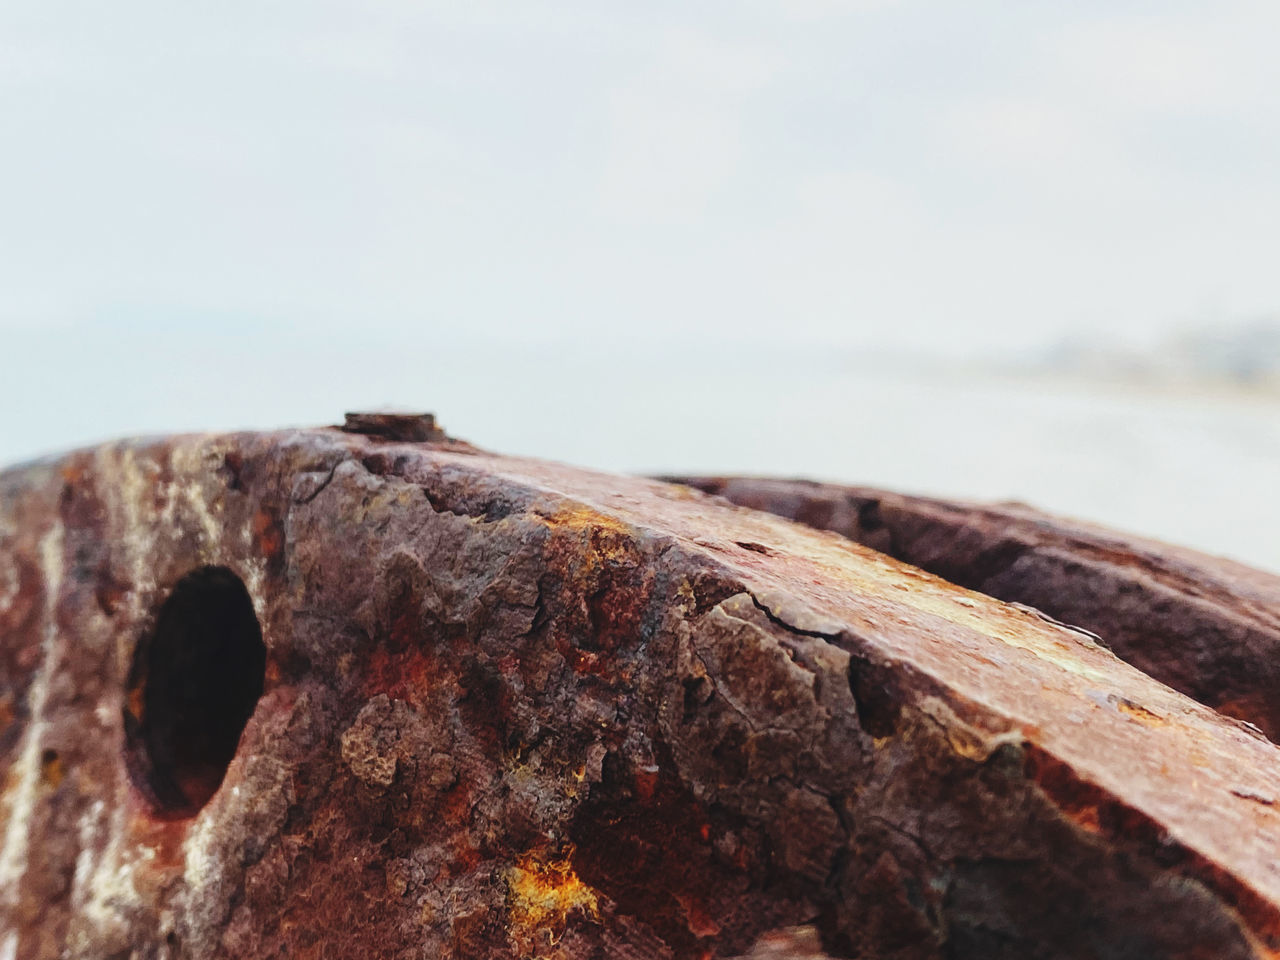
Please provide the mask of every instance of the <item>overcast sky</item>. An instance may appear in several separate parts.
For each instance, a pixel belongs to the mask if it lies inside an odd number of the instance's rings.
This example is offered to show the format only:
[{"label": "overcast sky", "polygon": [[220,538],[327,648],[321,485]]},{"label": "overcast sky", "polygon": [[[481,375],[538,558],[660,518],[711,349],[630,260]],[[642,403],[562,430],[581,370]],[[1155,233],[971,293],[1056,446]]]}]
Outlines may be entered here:
[{"label": "overcast sky", "polygon": [[1032,342],[1073,329],[1146,331],[1207,314],[1256,314],[1280,309],[1275,233],[1280,222],[1280,4],[1254,3],[729,2],[724,4],[398,3],[109,4],[11,0],[0,7],[0,113],[3,123],[0,316],[6,325],[210,321],[453,328],[523,334],[599,333],[616,326],[767,336],[779,330],[821,342]]},{"label": "overcast sky", "polygon": [[[292,378],[298,337],[325,341],[321,378],[397,354],[472,342],[509,353],[527,343],[572,343],[581,356],[648,344],[645,363],[662,363],[662,350],[709,350],[728,341],[768,357],[779,340],[834,354],[867,346],[935,352],[1033,348],[1074,332],[1150,338],[1179,325],[1274,315],[1280,306],[1276,235],[1280,217],[1280,3],[876,2],[735,0],[723,3],[405,2],[108,3],[6,0],[0,15],[0,398],[8,409],[32,404],[37,387],[58,403],[33,415],[39,434],[0,447],[0,459],[104,433],[222,424],[251,406],[266,423],[297,414],[281,395],[221,371],[229,398],[206,394],[167,419],[159,414],[187,381],[215,379],[208,357],[254,354],[252,370]],[[116,394],[155,396],[153,409],[109,401]],[[73,406],[84,423],[65,430]]]}]

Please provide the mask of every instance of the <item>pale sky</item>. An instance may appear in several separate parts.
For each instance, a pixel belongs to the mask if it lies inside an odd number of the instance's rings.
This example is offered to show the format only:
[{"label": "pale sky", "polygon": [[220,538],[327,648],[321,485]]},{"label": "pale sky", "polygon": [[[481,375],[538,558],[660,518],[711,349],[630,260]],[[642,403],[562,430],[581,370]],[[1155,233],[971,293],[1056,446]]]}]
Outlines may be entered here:
[{"label": "pale sky", "polygon": [[[871,349],[945,356],[1038,348],[1071,333],[1148,340],[1177,327],[1280,313],[1276,236],[1280,222],[1280,3],[748,0],[719,3],[422,2],[94,3],[6,0],[0,12],[0,403],[15,418],[0,433],[0,463],[120,433],[337,420],[344,408],[381,402],[438,408],[446,423],[493,424],[531,409],[561,425],[473,438],[484,444],[524,437],[533,452],[593,459],[573,426],[587,405],[598,420],[608,401],[572,390],[577,370],[621,392],[619,430],[635,433],[656,371],[666,408],[729,417],[699,385],[699,369],[751,368],[750,400],[766,406],[807,368]],[[673,466],[657,431],[626,457],[597,457],[610,467]]]},{"label": "pale sky", "polygon": [[1280,4],[1254,3],[855,2],[790,0],[693,4],[332,2],[102,4],[12,0],[0,7],[0,212],[0,322],[5,326],[218,322],[451,330],[516,335],[602,335],[619,328],[771,338],[781,331],[819,343],[1033,343],[1075,329],[1148,331],[1208,315],[1249,315],[1280,310],[1275,237],[1280,217]]}]

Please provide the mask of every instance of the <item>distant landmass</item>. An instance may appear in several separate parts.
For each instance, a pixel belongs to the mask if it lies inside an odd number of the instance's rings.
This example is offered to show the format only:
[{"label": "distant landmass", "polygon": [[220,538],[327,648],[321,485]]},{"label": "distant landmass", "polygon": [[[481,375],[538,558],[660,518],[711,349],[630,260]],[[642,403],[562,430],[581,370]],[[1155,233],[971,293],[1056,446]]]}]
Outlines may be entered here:
[{"label": "distant landmass", "polygon": [[1253,391],[1280,393],[1280,320],[1260,320],[1252,322],[1187,330],[1145,348],[1078,337],[1066,338],[1043,352],[1017,364],[1019,373],[1058,375],[1150,385],[1196,385],[1238,388]]}]

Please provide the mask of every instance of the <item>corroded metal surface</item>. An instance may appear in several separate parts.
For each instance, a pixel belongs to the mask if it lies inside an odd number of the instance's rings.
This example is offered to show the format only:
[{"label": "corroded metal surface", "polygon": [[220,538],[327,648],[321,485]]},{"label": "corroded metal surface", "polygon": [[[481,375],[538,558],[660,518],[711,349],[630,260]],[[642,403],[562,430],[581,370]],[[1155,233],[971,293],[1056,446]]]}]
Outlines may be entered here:
[{"label": "corroded metal surface", "polygon": [[811,927],[799,927],[771,932],[761,937],[749,953],[740,958],[740,960],[831,960],[822,948],[820,938],[817,931]]},{"label": "corroded metal surface", "polygon": [[1219,711],[1256,724],[1274,740],[1280,740],[1280,577],[1225,559],[1042,512],[1018,503],[988,504],[909,496],[875,489],[779,479],[705,477],[678,480],[731,501],[839,533],[957,583],[1008,601],[1023,603],[1102,636],[1118,655],[1160,680]]},{"label": "corroded metal surface", "polygon": [[[832,957],[1273,957],[1280,947],[1280,751],[1263,737],[1158,683],[1083,636],[847,541],[667,484],[482,453],[455,442],[407,443],[329,429],[114,444],[0,475],[0,818],[0,957],[699,957],[740,955],[784,942],[769,932],[808,923]],[[125,761],[157,703],[138,653],[200,632],[165,628],[167,603],[209,565],[243,580],[266,645],[263,689],[224,776],[179,777],[176,807]]]}]

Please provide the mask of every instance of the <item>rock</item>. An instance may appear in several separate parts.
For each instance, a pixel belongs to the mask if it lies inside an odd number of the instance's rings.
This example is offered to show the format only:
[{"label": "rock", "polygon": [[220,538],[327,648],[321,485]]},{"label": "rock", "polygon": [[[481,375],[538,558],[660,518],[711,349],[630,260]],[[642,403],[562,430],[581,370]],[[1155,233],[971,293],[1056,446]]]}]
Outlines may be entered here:
[{"label": "rock", "polygon": [[987,504],[909,496],[868,488],[776,479],[716,478],[671,478],[737,503],[840,534],[976,591],[1032,608],[1026,612],[1096,635],[1121,657],[1157,679],[1223,713],[1254,724],[1274,740],[1280,739],[1280,577],[1225,559],[1045,513],[1019,503]]},{"label": "rock", "polygon": [[[847,541],[680,487],[484,453],[457,441],[423,443],[327,429],[114,443],[0,475],[0,957],[688,957],[768,955],[772,931],[811,926],[828,956],[887,958],[1262,958],[1280,949],[1280,751],[1264,738],[1145,675],[1088,638]],[[257,625],[225,613],[231,579],[243,585]],[[812,935],[787,947],[814,954]]]}]

